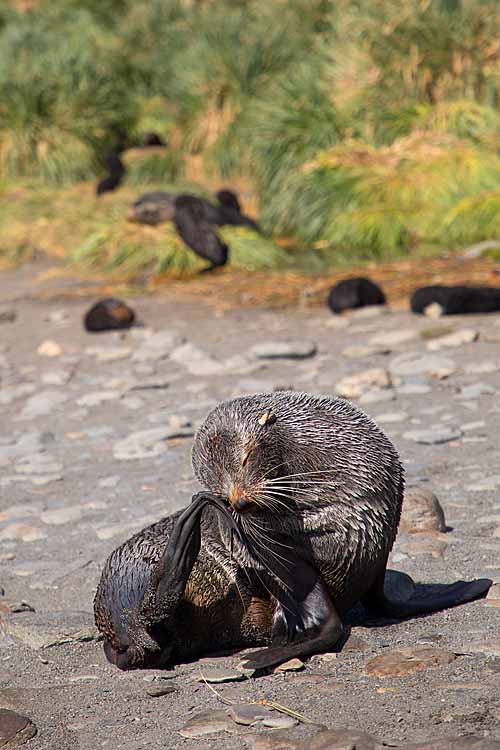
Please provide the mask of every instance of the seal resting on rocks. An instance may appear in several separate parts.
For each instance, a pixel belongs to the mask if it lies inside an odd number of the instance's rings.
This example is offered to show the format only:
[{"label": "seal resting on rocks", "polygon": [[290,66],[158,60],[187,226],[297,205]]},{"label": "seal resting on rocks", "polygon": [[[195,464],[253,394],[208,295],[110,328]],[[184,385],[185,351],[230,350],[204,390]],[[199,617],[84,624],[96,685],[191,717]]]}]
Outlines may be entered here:
[{"label": "seal resting on rocks", "polygon": [[436,304],[440,306],[442,315],[489,313],[500,311],[500,288],[490,287],[458,286],[434,285],[419,288],[414,291],[410,300],[410,306],[413,313],[425,313],[426,308]]},{"label": "seal resting on rocks", "polygon": [[343,280],[332,287],[327,298],[327,304],[334,313],[338,314],[347,309],[354,309],[372,305],[383,305],[387,302],[384,294],[380,287],[369,279],[362,277],[357,277]]},{"label": "seal resting on rocks", "polygon": [[84,327],[89,332],[99,332],[111,330],[130,328],[135,321],[135,312],[121,300],[114,298],[105,298],[94,304],[86,313],[84,319]]},{"label": "seal resting on rocks", "polygon": [[[113,553],[104,570],[96,598],[96,622],[116,653],[122,653],[137,630],[137,620],[156,646],[146,643],[138,658],[115,664],[124,668],[147,665],[166,661],[222,648],[265,644],[269,647],[248,656],[244,665],[254,671],[332,648],[342,635],[344,613],[359,602],[381,613],[397,618],[432,612],[483,597],[492,583],[487,579],[443,585],[430,596],[415,596],[403,601],[389,598],[384,589],[387,560],[397,532],[403,496],[403,472],[396,450],[386,436],[363,412],[344,400],[283,391],[239,398],[220,404],[207,417],[196,435],[192,457],[196,477],[208,492],[202,508],[195,504],[182,513],[149,527]],[[190,539],[190,554],[173,554],[177,536]],[[174,629],[175,656],[165,645]],[[119,618],[110,615],[117,602],[123,611]],[[109,591],[134,590],[121,597]],[[121,587],[120,576],[131,583]]]}]

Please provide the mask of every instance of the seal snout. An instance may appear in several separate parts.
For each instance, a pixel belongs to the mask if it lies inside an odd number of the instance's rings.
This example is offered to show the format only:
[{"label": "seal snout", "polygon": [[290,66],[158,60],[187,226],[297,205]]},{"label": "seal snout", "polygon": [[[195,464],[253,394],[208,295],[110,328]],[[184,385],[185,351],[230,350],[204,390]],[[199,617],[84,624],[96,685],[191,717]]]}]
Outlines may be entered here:
[{"label": "seal snout", "polygon": [[250,509],[253,503],[248,497],[246,493],[240,489],[240,488],[233,484],[231,487],[229,495],[229,501],[233,508],[240,513],[244,513]]}]

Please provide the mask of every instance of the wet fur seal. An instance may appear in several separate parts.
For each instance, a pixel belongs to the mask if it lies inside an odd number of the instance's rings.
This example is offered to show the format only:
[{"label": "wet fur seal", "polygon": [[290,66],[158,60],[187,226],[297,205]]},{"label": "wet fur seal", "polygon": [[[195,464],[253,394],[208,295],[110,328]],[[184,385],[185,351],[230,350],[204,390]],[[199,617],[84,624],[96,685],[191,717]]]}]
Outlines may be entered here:
[{"label": "wet fur seal", "polygon": [[413,313],[424,313],[426,308],[433,304],[438,304],[442,309],[442,314],[446,315],[500,312],[500,288],[490,287],[458,286],[435,285],[418,288],[414,291],[410,300],[410,306]]},{"label": "wet fur seal", "polygon": [[[436,595],[394,602],[383,592],[387,560],[397,532],[404,489],[403,471],[395,447],[373,421],[346,400],[287,391],[241,397],[218,405],[207,417],[196,435],[192,456],[195,475],[205,489],[185,511],[148,527],[116,550],[107,561],[95,599],[96,623],[106,637],[108,658],[122,668],[159,665],[205,653],[214,647],[267,646],[246,658],[245,666],[254,670],[266,669],[294,657],[304,657],[332,648],[341,638],[345,613],[358,602],[387,616],[402,618],[455,606],[485,595],[492,582],[487,579],[443,585]],[[177,550],[179,537],[187,540]]]},{"label": "wet fur seal", "polygon": [[380,287],[368,278],[359,277],[342,280],[332,287],[328,295],[327,303],[332,312],[339,314],[344,310],[355,309],[371,305],[385,305],[386,299],[384,294]]},{"label": "wet fur seal", "polygon": [[116,298],[105,298],[95,303],[87,312],[84,317],[84,326],[87,332],[100,332],[128,328],[134,325],[136,319],[135,312],[127,305],[122,301]]}]

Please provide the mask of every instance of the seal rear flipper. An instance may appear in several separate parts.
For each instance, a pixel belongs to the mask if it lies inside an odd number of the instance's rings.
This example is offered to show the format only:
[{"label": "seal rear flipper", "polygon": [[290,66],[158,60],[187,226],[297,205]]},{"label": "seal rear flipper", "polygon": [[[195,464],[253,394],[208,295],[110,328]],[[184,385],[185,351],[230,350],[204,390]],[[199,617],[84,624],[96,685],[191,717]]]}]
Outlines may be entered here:
[{"label": "seal rear flipper", "polygon": [[283,601],[278,603],[276,607],[272,632],[272,645],[268,648],[260,650],[246,657],[242,664],[244,668],[256,671],[273,667],[293,658],[302,658],[331,649],[341,636],[344,627],[324,584],[315,571],[306,563],[301,561],[294,568],[294,574],[300,582],[302,573],[315,573],[314,585],[303,599],[293,600],[294,589],[282,597]]},{"label": "seal rear flipper", "polygon": [[439,584],[427,585],[432,591],[428,594],[412,596],[409,600],[401,601],[393,600],[385,594],[383,584],[384,576],[380,576],[375,583],[373,588],[363,602],[389,616],[397,618],[404,618],[422,614],[428,614],[457,606],[476,600],[485,596],[492,584],[491,579],[477,579],[473,581],[458,581],[452,584]]}]

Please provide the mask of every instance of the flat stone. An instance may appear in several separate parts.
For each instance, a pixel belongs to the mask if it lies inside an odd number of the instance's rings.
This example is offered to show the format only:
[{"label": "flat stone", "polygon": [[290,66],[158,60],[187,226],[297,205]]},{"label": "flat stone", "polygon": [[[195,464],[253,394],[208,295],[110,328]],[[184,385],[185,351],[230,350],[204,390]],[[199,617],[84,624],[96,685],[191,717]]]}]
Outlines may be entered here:
[{"label": "flat stone", "polygon": [[34,395],[28,399],[21,413],[17,418],[19,420],[27,420],[49,415],[58,407],[65,403],[68,399],[68,395],[54,390],[46,390]]},{"label": "flat stone", "polygon": [[445,665],[450,663],[456,659],[456,655],[453,653],[444,649],[430,648],[423,646],[418,646],[413,648],[405,648],[389,650],[367,662],[365,670],[368,675],[382,678],[403,676],[429,667]]},{"label": "flat stone", "polygon": [[22,523],[12,523],[3,527],[0,531],[0,541],[11,540],[26,542],[32,542],[39,541],[46,538],[48,536],[37,528],[28,524]]},{"label": "flat stone", "polygon": [[297,731],[293,732],[286,730],[275,730],[257,734],[247,733],[242,736],[250,750],[308,750],[308,746],[304,746],[303,740]]},{"label": "flat stone", "polygon": [[389,373],[385,370],[380,368],[373,368],[343,378],[336,384],[335,389],[337,395],[346,398],[358,398],[364,393],[368,392],[374,388],[379,389],[389,388],[391,384]]},{"label": "flat stone", "polygon": [[416,557],[427,554],[437,559],[443,557],[448,545],[448,540],[445,535],[437,532],[423,532],[425,533],[414,534],[414,540],[400,544],[400,550],[412,557]]},{"label": "flat stone", "polygon": [[453,430],[453,429],[442,428],[435,430],[426,430],[426,429],[410,431],[403,433],[403,438],[418,443],[429,445],[441,444],[460,439],[462,433],[457,429]]},{"label": "flat stone", "polygon": [[192,739],[222,732],[234,733],[235,729],[235,723],[231,721],[227,711],[223,710],[207,710],[192,717],[186,723],[179,732],[180,735],[188,739]]},{"label": "flat stone", "polygon": [[269,717],[273,713],[268,707],[256,704],[237,704],[230,707],[229,714],[232,720],[239,724],[247,726],[252,726]]},{"label": "flat stone", "polygon": [[173,350],[181,343],[182,339],[177,333],[166,331],[154,333],[145,339],[133,355],[133,360],[139,362],[143,362],[151,360],[160,360],[170,356]]},{"label": "flat stone", "polygon": [[262,725],[269,728],[276,729],[290,729],[298,724],[298,720],[292,717],[285,714],[278,715],[266,718],[262,721]]},{"label": "flat stone", "polygon": [[50,525],[61,525],[72,522],[78,521],[83,515],[83,510],[79,507],[65,507],[57,509],[49,510],[42,513],[40,517],[43,523]]},{"label": "flat stone", "polygon": [[0,323],[11,323],[15,321],[17,317],[17,313],[14,309],[2,307],[0,310]]},{"label": "flat stone", "polygon": [[53,357],[60,356],[63,351],[60,345],[53,341],[54,340],[47,339],[40,344],[37,350],[37,354],[41,356]]},{"label": "flat stone", "polygon": [[409,416],[407,412],[388,412],[376,416],[376,421],[381,424],[388,423],[386,424],[397,423],[408,420]]},{"label": "flat stone", "polygon": [[500,750],[500,740],[484,737],[476,737],[468,735],[466,736],[458,736],[446,738],[441,738],[431,739],[424,742],[411,743],[398,746],[398,750]]},{"label": "flat stone", "polygon": [[376,750],[376,740],[370,735],[362,731],[350,729],[325,729],[314,735],[303,748],[309,750]]},{"label": "flat stone", "polygon": [[342,351],[342,356],[352,359],[358,359],[366,357],[371,357],[376,355],[390,353],[388,349],[381,347],[362,345],[352,345],[344,348]]},{"label": "flat stone", "polygon": [[171,418],[170,425],[131,433],[128,437],[116,442],[113,448],[113,454],[116,459],[121,460],[129,460],[154,457],[164,453],[167,449],[166,441],[173,438],[190,437],[194,435],[194,429],[190,421],[186,419],[178,419]]},{"label": "flat stone", "polygon": [[145,692],[151,697],[161,697],[165,695],[177,692],[176,687],[172,685],[163,685],[157,686],[149,686],[145,688]]},{"label": "flat stone", "polygon": [[360,404],[369,404],[387,402],[395,400],[396,395],[393,389],[385,388],[387,389],[374,389],[364,393],[360,396],[359,400]]},{"label": "flat stone", "polygon": [[146,516],[126,523],[118,523],[99,527],[95,531],[97,537],[102,540],[107,540],[119,535],[124,536],[130,532],[135,532],[146,526],[149,523],[153,523],[153,518]]},{"label": "flat stone", "polygon": [[453,325],[447,324],[434,324],[421,329],[420,328],[419,335],[420,337],[425,340],[435,339],[449,334],[454,332],[454,328]]},{"label": "flat stone", "polygon": [[483,395],[492,395],[496,393],[496,389],[488,384],[482,383],[477,383],[466,386],[462,387],[462,388],[457,398],[465,400],[476,399]]},{"label": "flat stone", "polygon": [[387,347],[388,350],[392,349],[417,337],[417,331],[414,329],[400,329],[394,331],[377,333],[369,339],[369,344],[374,346]]},{"label": "flat stone", "polygon": [[472,329],[464,328],[432,340],[427,343],[426,347],[428,351],[437,351],[443,348],[452,347],[459,347],[476,341],[479,337],[479,333]]},{"label": "flat stone", "polygon": [[273,671],[276,672],[293,672],[300,671],[304,669],[304,664],[299,658],[293,658],[277,666]]},{"label": "flat stone", "polygon": [[410,486],[405,489],[401,518],[399,526],[400,531],[408,533],[418,533],[428,531],[433,531],[446,532],[446,526],[444,512],[436,496],[430,490],[420,486]]},{"label": "flat stone", "polygon": [[185,343],[174,350],[171,355],[172,360],[184,366],[190,374],[201,376],[220,375],[224,373],[226,369],[223,362],[220,362],[202,350],[190,343]]},{"label": "flat stone", "polygon": [[497,489],[500,485],[500,475],[495,475],[487,476],[475,483],[467,486],[467,490],[474,492],[480,492],[491,491]]},{"label": "flat stone", "polygon": [[123,360],[131,356],[132,350],[128,347],[112,347],[108,348],[104,347],[87,347],[85,350],[85,354],[95,357],[98,362],[111,362]]},{"label": "flat stone", "polygon": [[27,717],[11,710],[0,707],[0,747],[11,748],[18,747],[25,744],[37,734],[37,726]]},{"label": "flat stone", "polygon": [[315,355],[317,351],[317,347],[314,342],[307,340],[299,340],[297,341],[271,341],[261,342],[253,346],[250,350],[250,354],[258,359],[277,359],[281,358],[290,359],[304,359],[309,358]]},{"label": "flat stone", "polygon": [[392,375],[402,376],[419,375],[426,375],[424,374],[434,375],[443,371],[454,372],[456,368],[455,363],[451,358],[432,354],[426,355],[417,355],[414,353],[404,353],[393,359],[389,365],[389,369]]},{"label": "flat stone", "polygon": [[106,477],[99,480],[98,486],[102,488],[115,488],[119,484],[120,480],[120,475],[111,475],[113,476]]},{"label": "flat stone", "polygon": [[351,634],[348,639],[345,643],[342,648],[342,653],[348,653],[352,652],[357,653],[364,652],[368,650],[369,646],[368,642],[362,638],[358,636]]},{"label": "flat stone", "polygon": [[469,363],[464,366],[464,372],[467,374],[490,374],[496,372],[500,369],[500,361],[484,360],[482,361]]},{"label": "flat stone", "polygon": [[423,312],[425,316],[431,319],[439,319],[444,313],[444,308],[438,303],[433,303],[427,306],[426,306]]},{"label": "flat stone", "polygon": [[34,650],[39,650],[67,643],[74,643],[100,640],[102,638],[94,625],[93,614],[86,612],[70,610],[61,612],[26,612],[0,618],[0,632],[10,637]]},{"label": "flat stone", "polygon": [[46,385],[50,385],[61,386],[67,384],[70,380],[73,374],[71,370],[65,370],[67,369],[55,369],[44,372],[41,377],[41,382]]},{"label": "flat stone", "polygon": [[479,429],[486,428],[486,423],[482,420],[477,420],[479,421],[470,422],[462,424],[460,428],[462,432],[468,432],[473,431]]},{"label": "flat stone", "polygon": [[214,669],[203,673],[198,679],[198,682],[216,683],[222,683],[246,680],[246,675],[241,672],[232,670]]},{"label": "flat stone", "polygon": [[18,460],[15,465],[15,473],[24,474],[42,475],[45,474],[54,474],[61,471],[63,467],[51,454],[43,452],[38,452]]},{"label": "flat stone", "polygon": [[414,395],[425,395],[431,392],[431,388],[429,385],[417,383],[407,383],[396,388],[397,394],[401,396]]},{"label": "flat stone", "polygon": [[90,407],[97,406],[108,401],[114,400],[119,398],[120,394],[115,391],[97,391],[85,395],[76,400],[77,405],[84,407]]}]

